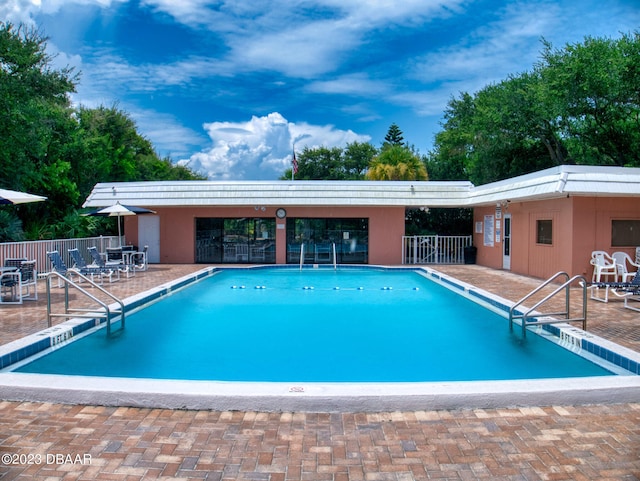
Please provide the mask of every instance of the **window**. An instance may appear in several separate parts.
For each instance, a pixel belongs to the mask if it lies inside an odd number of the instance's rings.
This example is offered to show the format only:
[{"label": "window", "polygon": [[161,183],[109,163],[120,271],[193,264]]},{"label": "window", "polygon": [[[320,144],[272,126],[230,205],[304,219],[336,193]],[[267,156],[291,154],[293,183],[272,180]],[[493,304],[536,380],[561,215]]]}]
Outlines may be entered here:
[{"label": "window", "polygon": [[552,233],[552,220],[537,220],[536,229],[537,236],[536,237],[536,242],[539,244],[552,245],[553,236]]},{"label": "window", "polygon": [[627,247],[640,246],[640,220],[612,220],[611,245],[615,247]]},{"label": "window", "polygon": [[303,263],[333,263],[333,249],[335,245],[336,263],[357,263],[366,264],[368,260],[368,218],[288,218],[287,225],[287,263],[300,263],[300,253],[303,252]]}]

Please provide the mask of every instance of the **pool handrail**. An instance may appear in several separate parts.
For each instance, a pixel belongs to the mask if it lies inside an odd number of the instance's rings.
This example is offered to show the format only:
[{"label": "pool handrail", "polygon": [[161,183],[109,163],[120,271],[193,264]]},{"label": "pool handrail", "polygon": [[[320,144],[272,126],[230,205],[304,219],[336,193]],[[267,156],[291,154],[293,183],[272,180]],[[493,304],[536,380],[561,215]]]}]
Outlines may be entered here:
[{"label": "pool handrail", "polygon": [[[509,326],[512,331],[513,327],[513,320],[516,318],[521,318],[522,332],[524,338],[526,335],[526,326],[573,322],[582,321],[582,330],[587,331],[587,307],[586,280],[584,276],[580,275],[576,275],[570,278],[567,272],[561,271],[555,274],[544,282],[534,290],[530,292],[512,306],[509,311]],[[516,313],[516,308],[529,298],[554,281],[559,277],[563,277],[567,279],[552,292],[535,304],[524,313]],[[570,318],[570,285],[578,281],[583,290],[582,309],[582,317]],[[556,312],[541,314],[536,314],[534,310],[564,290],[565,292],[565,310],[560,312]],[[567,316],[563,319],[553,319],[530,321],[527,320],[532,313],[540,317],[560,316]]]},{"label": "pool handrail", "polygon": [[337,270],[336,253],[336,247],[335,243],[332,243],[333,262],[334,271],[335,270]]},{"label": "pool handrail", "polygon": [[300,248],[300,263],[299,261],[300,270],[302,270],[304,262],[304,243],[301,243]]},{"label": "pool handrail", "polygon": [[[121,327],[124,328],[125,324],[125,308],[124,304],[120,299],[87,277],[77,272],[73,273],[81,279],[88,283],[94,288],[96,288],[115,301],[120,305],[120,311],[112,311],[106,303],[87,291],[68,277],[56,271],[52,271],[46,275],[47,297],[47,309],[48,327],[52,327],[52,317],[60,317],[73,318],[71,317],[86,318],[105,317],[107,324],[107,335],[111,334],[111,319],[120,313]],[[97,314],[95,309],[69,308],[69,297],[68,286],[70,285],[89,298],[99,304],[105,311],[103,315]],[[63,283],[65,291],[65,313],[51,313],[51,283],[50,281],[52,277],[58,277],[59,281]],[[87,314],[77,314],[83,312]]]}]

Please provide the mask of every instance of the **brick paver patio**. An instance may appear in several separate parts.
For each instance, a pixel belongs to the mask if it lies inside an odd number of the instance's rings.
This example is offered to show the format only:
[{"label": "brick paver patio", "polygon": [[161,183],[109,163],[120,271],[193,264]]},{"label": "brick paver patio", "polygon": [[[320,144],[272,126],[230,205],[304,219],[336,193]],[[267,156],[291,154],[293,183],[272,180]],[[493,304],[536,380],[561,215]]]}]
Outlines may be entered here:
[{"label": "brick paver patio", "polygon": [[[209,479],[214,480],[420,480],[424,479],[567,480],[640,480],[640,403],[616,404],[614,391],[611,404],[584,406],[558,405],[511,409],[361,413],[284,413],[189,411],[0,401],[0,479],[79,480]],[[640,350],[639,313],[623,309],[620,301],[603,304],[589,301],[589,331],[633,349]],[[514,301],[539,284],[538,280],[474,266],[443,266],[440,270]],[[0,307],[0,344],[5,343],[45,328],[46,303],[42,297],[38,302]],[[194,271],[202,266],[158,266],[135,277],[107,286],[118,296],[125,297]]]}]

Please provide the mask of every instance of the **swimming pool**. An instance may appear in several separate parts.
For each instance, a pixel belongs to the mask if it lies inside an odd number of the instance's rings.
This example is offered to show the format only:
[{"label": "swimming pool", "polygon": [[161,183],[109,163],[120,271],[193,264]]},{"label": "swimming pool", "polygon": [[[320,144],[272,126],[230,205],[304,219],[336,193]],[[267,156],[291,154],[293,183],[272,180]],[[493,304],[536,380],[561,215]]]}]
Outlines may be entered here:
[{"label": "swimming pool", "polygon": [[[421,269],[423,276],[406,270],[389,272],[378,269],[339,270],[323,269],[299,271],[279,268],[209,271],[213,276],[127,317],[127,327],[108,339],[103,329],[69,345],[18,369],[45,374],[5,373],[15,386],[28,391],[36,377],[56,393],[77,394],[82,391],[82,399],[101,397],[102,402],[120,404],[198,407],[203,402],[210,408],[211,396],[217,397],[216,406],[232,405],[235,410],[277,404],[279,410],[303,400],[303,405],[317,409],[318,402],[328,410],[352,409],[354,401],[362,410],[369,401],[383,409],[385,398],[393,398],[395,407],[413,401],[432,402],[446,391],[459,402],[461,396],[474,404],[508,400],[510,405],[528,399],[532,389],[549,393],[583,390],[587,385],[592,394],[596,384],[608,389],[638,376],[609,376],[607,370],[539,336],[528,336],[526,340],[509,331],[506,319],[468,300],[475,297],[501,311],[499,300],[432,271]],[[203,324],[191,325],[191,315],[183,312],[184,296],[197,313],[205,313]],[[465,312],[454,327],[453,314],[435,314],[443,304]],[[185,351],[182,337],[196,339],[196,345]],[[492,364],[484,375],[476,376],[483,364]],[[136,356],[126,344],[134,339]],[[457,293],[434,283],[432,279],[453,288]],[[515,353],[522,358],[515,364],[510,356]],[[188,376],[175,369],[187,367]],[[425,299],[435,304],[425,308]],[[496,365],[508,369],[497,372]],[[141,335],[145,342],[135,341]]]},{"label": "swimming pool", "polygon": [[347,270],[317,269],[292,270],[278,268],[253,270],[226,270],[128,317],[126,327],[108,336],[101,330],[15,370],[33,373],[138,378],[227,381],[302,382],[416,382],[554,378],[612,375],[610,371],[540,336],[533,335],[523,339],[519,331],[510,332],[501,316],[412,271],[398,270],[351,269]]}]

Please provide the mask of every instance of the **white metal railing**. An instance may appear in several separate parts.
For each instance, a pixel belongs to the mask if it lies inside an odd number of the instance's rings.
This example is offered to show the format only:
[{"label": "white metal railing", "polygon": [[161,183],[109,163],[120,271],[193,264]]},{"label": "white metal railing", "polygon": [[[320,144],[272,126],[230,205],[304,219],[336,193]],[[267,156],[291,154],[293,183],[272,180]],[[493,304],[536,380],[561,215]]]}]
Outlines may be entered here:
[{"label": "white metal railing", "polygon": [[333,264],[334,270],[338,269],[337,268],[337,260],[336,251],[336,247],[335,243],[332,243]]},{"label": "white metal railing", "polygon": [[428,235],[426,236],[403,236],[402,264],[460,264],[464,263],[464,248],[472,246],[472,236],[450,236]]},{"label": "white metal railing", "polygon": [[[587,328],[587,282],[584,276],[578,275],[570,278],[566,272],[561,271],[548,279],[512,306],[509,312],[509,324],[511,331],[513,328],[513,323],[516,318],[521,320],[522,335],[526,337],[526,327],[533,326],[548,324],[564,323],[582,321],[582,328],[585,332]],[[561,277],[565,279],[564,283],[559,286],[552,292],[524,312],[520,313],[516,310],[520,306],[528,299],[548,285],[554,282]],[[565,308],[563,311],[540,314],[535,314],[536,309],[563,291],[565,294]],[[581,316],[571,318],[570,291],[571,284],[579,282],[582,292],[582,311]],[[554,316],[564,316],[564,319],[558,319]],[[529,321],[532,317],[533,321]]]},{"label": "white metal railing", "polygon": [[[87,277],[77,272],[75,274],[80,280],[88,283],[93,288],[97,289],[120,305],[120,310],[112,311],[107,303],[87,291],[68,277],[58,272],[53,271],[48,273],[46,281],[47,293],[47,307],[48,327],[52,327],[52,319],[55,317],[72,318],[70,317],[87,318],[104,317],[107,323],[107,335],[111,335],[111,327],[112,321],[115,316],[120,315],[121,327],[124,328],[125,324],[125,308],[124,304],[121,300],[105,289],[97,284]],[[69,303],[69,291],[68,289],[70,285],[83,294],[101,306],[104,311],[103,313],[97,313],[95,309],[85,308],[70,308]],[[51,299],[51,281],[53,277],[57,277],[59,283],[62,282],[64,287],[65,313],[53,313]]]},{"label": "white metal railing", "polygon": [[118,236],[101,236],[97,237],[69,239],[62,239],[0,243],[0,262],[4,262],[6,258],[25,258],[29,260],[36,260],[37,272],[44,273],[50,272],[52,267],[50,262],[45,252],[57,250],[60,254],[67,265],[71,267],[73,263],[68,253],[68,249],[77,248],[90,264],[92,260],[87,252],[87,248],[94,246],[98,248],[99,252],[104,252],[107,247],[116,247],[120,244]]}]

